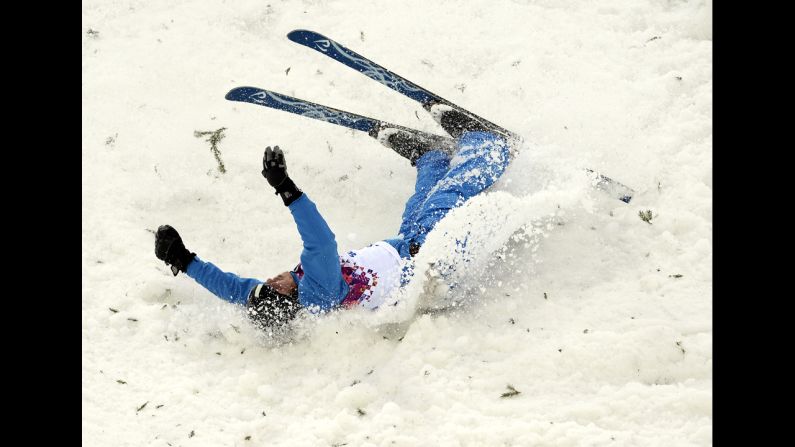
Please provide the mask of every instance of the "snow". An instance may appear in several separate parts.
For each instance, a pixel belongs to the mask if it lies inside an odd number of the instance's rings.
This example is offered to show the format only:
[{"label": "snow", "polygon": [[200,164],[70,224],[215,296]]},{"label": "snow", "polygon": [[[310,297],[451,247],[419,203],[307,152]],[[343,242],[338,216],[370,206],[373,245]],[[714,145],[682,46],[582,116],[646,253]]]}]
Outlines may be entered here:
[{"label": "snow", "polygon": [[[203,2],[90,0],[83,3],[82,258],[82,433],[85,446],[403,445],[585,445],[700,446],[712,444],[712,81],[711,2],[660,0],[441,2],[270,1]],[[443,220],[416,258],[415,280],[402,293],[400,306],[375,313],[357,309],[299,321],[292,341],[269,338],[249,324],[241,310],[218,299],[183,275],[176,278],[154,255],[152,231],[165,222],[177,228],[189,248],[228,271],[263,279],[295,266],[301,245],[290,215],[260,175],[263,147],[280,144],[293,179],[316,203],[336,234],[341,249],[354,249],[395,234],[415,177],[410,164],[362,133],[277,111],[222,99],[235,86],[252,85],[439,134],[441,130],[416,103],[308,49],[286,40],[287,32],[301,28],[319,31],[443,96],[526,137],[524,145],[498,184]],[[636,189],[638,195],[627,205],[592,189],[580,168],[592,168]],[[459,286],[448,291],[426,264],[457,265]],[[206,140],[193,132],[226,129],[218,147],[227,172],[222,174]],[[454,253],[456,240],[469,234],[469,262]],[[651,209],[651,224],[638,216]],[[504,397],[509,385],[521,393]]]}]

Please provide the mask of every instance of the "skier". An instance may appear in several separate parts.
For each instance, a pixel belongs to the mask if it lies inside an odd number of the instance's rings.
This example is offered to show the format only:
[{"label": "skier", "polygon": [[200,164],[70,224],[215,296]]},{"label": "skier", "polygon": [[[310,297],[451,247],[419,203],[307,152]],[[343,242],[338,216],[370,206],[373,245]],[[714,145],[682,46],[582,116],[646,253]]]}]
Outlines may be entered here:
[{"label": "skier", "polygon": [[293,319],[302,307],[314,313],[356,306],[375,309],[388,302],[391,292],[408,282],[407,262],[417,253],[435,224],[451,210],[490,186],[502,175],[510,160],[509,147],[505,137],[473,117],[445,105],[437,104],[431,108],[432,115],[456,141],[457,152],[454,156],[397,129],[383,129],[378,134],[379,141],[409,159],[417,169],[415,192],[406,204],[398,237],[376,242],[360,250],[338,253],[335,236],[309,197],[297,187],[287,173],[284,155],[279,147],[267,147],[264,154],[262,174],[281,198],[292,214],[303,244],[300,262],[293,270],[284,272],[264,281],[252,278],[242,278],[232,273],[225,272],[187,250],[179,234],[169,225],[160,226],[156,234],[155,247],[156,256],[170,266],[174,275],[184,272],[212,293],[226,301],[247,307],[249,316],[257,323],[271,327],[283,326]]}]

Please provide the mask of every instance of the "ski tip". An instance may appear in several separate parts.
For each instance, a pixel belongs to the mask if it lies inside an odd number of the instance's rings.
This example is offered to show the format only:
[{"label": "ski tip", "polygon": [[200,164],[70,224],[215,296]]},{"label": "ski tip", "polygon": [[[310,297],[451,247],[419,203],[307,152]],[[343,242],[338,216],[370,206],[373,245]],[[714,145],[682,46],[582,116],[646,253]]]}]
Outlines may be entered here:
[{"label": "ski tip", "polygon": [[251,87],[237,87],[230,90],[225,96],[225,100],[236,101],[244,101],[253,94],[262,90],[257,88]]},{"label": "ski tip", "polygon": [[297,29],[292,31],[287,34],[288,39],[298,43],[302,43],[307,42],[313,39],[321,38],[325,38],[325,37],[315,32],[308,30],[301,29]]}]

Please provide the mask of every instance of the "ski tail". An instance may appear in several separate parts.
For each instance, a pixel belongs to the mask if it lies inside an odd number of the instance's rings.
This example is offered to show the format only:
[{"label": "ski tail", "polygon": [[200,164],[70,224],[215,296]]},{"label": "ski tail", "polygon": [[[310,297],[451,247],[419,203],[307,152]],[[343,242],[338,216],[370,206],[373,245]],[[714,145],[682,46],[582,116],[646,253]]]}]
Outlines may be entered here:
[{"label": "ski tail", "polygon": [[295,30],[286,35],[290,40],[319,52],[406,96],[420,103],[425,110],[429,111],[434,104],[444,104],[469,115],[481,122],[492,131],[500,134],[511,140],[522,141],[520,136],[477,115],[441,97],[397,74],[325,36],[310,30]]},{"label": "ski tail", "polygon": [[594,177],[595,182],[594,186],[595,188],[604,192],[613,197],[626,203],[629,203],[635,193],[635,191],[619,182],[596,172],[590,169],[584,169],[588,174]]}]

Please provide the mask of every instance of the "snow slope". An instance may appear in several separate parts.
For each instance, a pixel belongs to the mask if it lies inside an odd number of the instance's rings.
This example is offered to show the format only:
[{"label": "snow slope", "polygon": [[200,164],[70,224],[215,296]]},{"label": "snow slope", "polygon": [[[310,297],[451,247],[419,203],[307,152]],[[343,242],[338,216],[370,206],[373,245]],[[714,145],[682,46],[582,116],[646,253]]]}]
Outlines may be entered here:
[{"label": "snow slope", "polygon": [[[233,2],[89,0],[83,3],[82,44],[82,420],[83,446],[322,445],[610,445],[673,446],[712,444],[712,77],[711,2],[662,0],[548,1],[237,1]],[[179,230],[189,249],[229,271],[262,279],[295,266],[301,243],[290,215],[260,175],[262,149],[276,143],[286,151],[290,176],[312,197],[335,232],[341,249],[358,247],[395,235],[404,203],[413,190],[414,170],[408,163],[364,134],[294,115],[222,99],[230,87],[253,85],[436,133],[442,130],[412,101],[284,37],[298,27],[319,31],[456,103],[526,136],[524,147],[497,185],[442,221],[417,258],[417,280],[404,290],[402,305],[388,312],[345,311],[301,323],[291,343],[267,338],[248,323],[241,310],[218,299],[183,275],[175,278],[153,254],[153,230],[167,222]],[[474,260],[462,266],[461,287],[447,293],[425,277],[428,262],[453,262],[451,242],[470,231]],[[599,170],[639,191],[630,205],[589,189],[582,167]],[[226,128],[218,147],[227,173],[220,173],[208,140],[193,133]],[[462,301],[450,310],[431,310],[450,301]],[[638,217],[646,209],[654,213],[650,224]],[[503,397],[510,385],[521,394]]]}]

